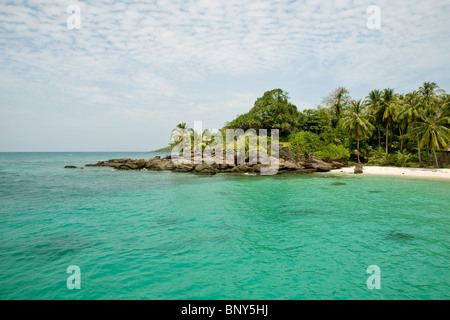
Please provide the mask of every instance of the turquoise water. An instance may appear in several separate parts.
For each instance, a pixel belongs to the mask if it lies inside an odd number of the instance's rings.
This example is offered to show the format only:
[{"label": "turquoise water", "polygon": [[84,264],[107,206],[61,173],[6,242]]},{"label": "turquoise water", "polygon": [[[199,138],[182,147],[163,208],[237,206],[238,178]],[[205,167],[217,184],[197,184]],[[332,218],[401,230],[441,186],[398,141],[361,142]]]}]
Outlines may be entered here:
[{"label": "turquoise water", "polygon": [[[335,176],[328,174],[265,177],[221,175],[203,176],[182,173],[114,171],[110,168],[64,169],[64,165],[78,165],[116,158],[148,158],[156,154],[144,153],[0,153],[0,299],[448,299],[450,276],[449,233],[450,182],[442,181],[365,176]],[[81,290],[69,290],[66,285],[68,265],[78,265],[81,270]],[[366,270],[372,264],[381,268],[381,290],[368,290],[366,283],[369,275]]]}]

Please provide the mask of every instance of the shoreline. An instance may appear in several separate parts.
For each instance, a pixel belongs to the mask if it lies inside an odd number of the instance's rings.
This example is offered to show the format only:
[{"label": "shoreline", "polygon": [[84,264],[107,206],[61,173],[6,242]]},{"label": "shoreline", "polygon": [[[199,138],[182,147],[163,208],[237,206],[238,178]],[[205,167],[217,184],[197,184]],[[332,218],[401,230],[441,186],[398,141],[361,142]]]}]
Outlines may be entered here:
[{"label": "shoreline", "polygon": [[[365,166],[363,166],[363,175],[381,176],[404,177],[416,178],[427,179],[431,179],[450,180],[450,169],[438,169],[418,168],[396,167]],[[335,169],[330,171],[329,173],[348,175],[349,174],[354,174],[354,170],[355,166],[345,167],[341,169]]]}]

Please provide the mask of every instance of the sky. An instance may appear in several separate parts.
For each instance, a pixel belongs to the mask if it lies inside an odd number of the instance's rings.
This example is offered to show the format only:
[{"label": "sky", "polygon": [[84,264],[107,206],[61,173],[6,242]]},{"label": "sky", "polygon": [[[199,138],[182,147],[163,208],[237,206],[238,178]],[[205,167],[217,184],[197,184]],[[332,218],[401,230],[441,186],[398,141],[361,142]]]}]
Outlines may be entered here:
[{"label": "sky", "polygon": [[[0,152],[41,151],[148,151],[167,146],[171,130],[182,121],[193,127],[195,121],[203,121],[203,128],[216,129],[252,108],[255,100],[269,90],[280,88],[286,91],[299,110],[317,107],[330,92],[339,87],[347,87],[353,99],[364,99],[372,89],[394,88],[397,93],[411,92],[427,81],[435,82],[443,89],[450,93],[450,1],[446,0],[302,0],[233,0],[75,1],[54,0],[12,1],[0,0]],[[371,4],[380,7],[380,29],[367,28],[373,17],[367,9]],[[80,26],[74,24],[77,12],[66,10],[72,5],[78,6]]]}]

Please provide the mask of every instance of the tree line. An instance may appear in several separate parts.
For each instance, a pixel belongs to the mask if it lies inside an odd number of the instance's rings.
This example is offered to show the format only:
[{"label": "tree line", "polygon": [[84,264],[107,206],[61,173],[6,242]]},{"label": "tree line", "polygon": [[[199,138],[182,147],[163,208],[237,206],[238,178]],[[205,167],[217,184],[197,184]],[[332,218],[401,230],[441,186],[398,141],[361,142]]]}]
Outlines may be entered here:
[{"label": "tree line", "polygon": [[[277,89],[265,92],[263,96],[258,98],[249,112],[237,116],[234,120],[227,122],[221,130],[224,134],[225,129],[278,129],[280,133],[280,142],[291,148],[298,160],[308,156],[314,151],[319,158],[327,161],[338,160],[364,162],[376,165],[427,166],[439,167],[438,153],[448,149],[450,140],[450,96],[434,82],[425,82],[421,87],[407,94],[395,93],[394,89],[373,90],[363,99],[358,100],[352,99],[348,90],[342,87],[336,89],[323,99],[323,103],[315,108],[299,111],[295,105],[291,103],[287,92]],[[205,136],[202,148],[207,146],[211,134],[209,130],[197,134],[184,123],[180,123],[172,133],[171,145],[177,144],[183,136],[190,136],[193,141],[198,141],[194,136],[199,135]]]}]

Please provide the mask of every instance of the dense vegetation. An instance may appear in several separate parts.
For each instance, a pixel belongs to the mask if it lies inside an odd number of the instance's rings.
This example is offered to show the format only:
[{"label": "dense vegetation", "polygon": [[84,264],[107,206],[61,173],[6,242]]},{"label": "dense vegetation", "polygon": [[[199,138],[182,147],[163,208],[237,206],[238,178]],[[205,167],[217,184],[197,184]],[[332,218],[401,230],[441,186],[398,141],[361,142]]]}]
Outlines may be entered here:
[{"label": "dense vegetation", "polygon": [[[364,100],[353,100],[346,88],[338,88],[327,96],[323,101],[323,105],[316,108],[299,111],[289,100],[288,94],[279,88],[267,92],[255,102],[254,107],[247,113],[238,116],[233,120],[225,124],[223,129],[280,129],[280,142],[290,147],[298,159],[308,157],[313,151],[321,159],[330,161],[335,160],[366,162],[373,165],[432,166],[439,167],[439,155],[448,148],[450,140],[450,95],[441,90],[436,83],[426,82],[418,90],[405,94],[395,93],[393,89],[375,90],[371,91]],[[193,141],[196,134],[183,123],[178,125],[171,138],[171,144],[175,145],[185,136],[191,136]],[[210,133],[207,129],[202,135],[208,140]]]}]

